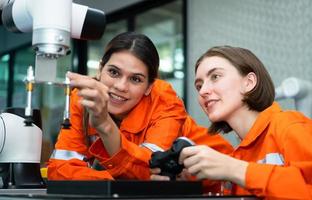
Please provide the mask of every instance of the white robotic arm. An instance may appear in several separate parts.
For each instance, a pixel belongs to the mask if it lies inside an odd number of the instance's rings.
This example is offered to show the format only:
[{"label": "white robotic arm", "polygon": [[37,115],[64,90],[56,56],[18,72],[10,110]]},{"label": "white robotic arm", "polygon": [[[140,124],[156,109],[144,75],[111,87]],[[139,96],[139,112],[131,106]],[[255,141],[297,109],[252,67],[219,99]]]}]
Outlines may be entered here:
[{"label": "white robotic arm", "polygon": [[32,32],[32,44],[36,54],[35,81],[38,82],[56,82],[56,72],[57,58],[66,55],[70,53],[70,38],[83,39],[100,39],[105,29],[105,17],[104,12],[81,5],[72,3],[72,0],[0,0],[0,9],[2,9],[2,21],[7,30],[17,33],[26,32]]},{"label": "white robotic arm", "polygon": [[295,106],[297,110],[303,113],[308,117],[312,118],[312,83],[306,80],[302,80],[294,77],[289,77],[282,82],[280,86],[276,88],[276,95],[275,99],[278,100],[289,98],[293,98],[295,102]]},{"label": "white robotic arm", "polygon": [[[32,32],[32,45],[36,53],[35,74],[31,65],[28,69],[26,78],[27,102],[26,109],[19,109],[12,112],[6,112],[0,113],[0,188],[36,188],[45,186],[40,175],[40,161],[42,137],[41,129],[36,125],[36,114],[38,110],[33,110],[31,106],[31,96],[34,83],[46,82],[51,83],[57,83],[56,77],[57,67],[57,58],[70,54],[70,38],[83,39],[99,39],[103,34],[105,27],[105,17],[104,12],[81,5],[72,3],[72,0],[0,0],[1,20],[5,28],[9,31],[17,33]],[[69,80],[65,79],[61,84],[65,85],[66,102],[64,116],[64,121],[67,128],[70,126],[69,119],[69,99],[70,93]]]},{"label": "white robotic arm", "polygon": [[[60,82],[57,81],[57,58],[70,54],[70,38],[83,39],[100,39],[104,31],[106,22],[104,12],[99,10],[89,8],[85,6],[73,3],[72,0],[0,0],[0,9],[3,11],[1,16],[3,24],[9,31],[17,33],[32,32],[32,45],[36,53],[36,60],[34,74],[31,66],[29,67],[26,78],[27,104],[25,111],[26,117],[25,123],[30,126],[31,122],[32,111],[31,104],[31,97],[34,83],[46,82],[52,84],[54,83],[66,86],[66,99],[68,99],[70,89],[68,81]],[[68,120],[69,116],[69,100],[66,101],[63,124],[67,127],[70,125]]]}]

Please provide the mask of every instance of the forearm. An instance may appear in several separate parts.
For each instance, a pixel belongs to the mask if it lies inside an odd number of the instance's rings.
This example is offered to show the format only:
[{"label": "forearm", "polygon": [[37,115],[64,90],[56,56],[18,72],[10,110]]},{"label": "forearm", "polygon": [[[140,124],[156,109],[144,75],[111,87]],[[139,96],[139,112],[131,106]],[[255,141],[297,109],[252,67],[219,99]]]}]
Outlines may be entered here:
[{"label": "forearm", "polygon": [[115,123],[110,117],[106,122],[100,125],[97,129],[99,131],[99,135],[107,152],[110,156],[112,156],[118,152],[120,150],[121,146],[121,140],[120,136],[119,129]]},{"label": "forearm", "polygon": [[50,159],[48,165],[48,179],[51,180],[113,180],[113,177],[106,171],[98,171],[88,167],[87,163],[83,161],[75,160],[77,159],[67,160],[68,161],[62,160]]},{"label": "forearm", "polygon": [[239,160],[231,157],[230,159],[229,169],[227,170],[228,174],[227,175],[227,179],[243,187],[245,187],[246,183],[246,174],[247,168],[249,163],[245,161]]},{"label": "forearm", "polygon": [[121,135],[122,146],[118,152],[112,156],[109,156],[107,151],[103,148],[104,146],[103,142],[99,138],[90,148],[90,154],[96,156],[100,163],[113,177],[125,179],[149,179],[149,168],[148,161],[150,157],[151,153],[148,149],[139,146],[127,140],[125,136]]}]

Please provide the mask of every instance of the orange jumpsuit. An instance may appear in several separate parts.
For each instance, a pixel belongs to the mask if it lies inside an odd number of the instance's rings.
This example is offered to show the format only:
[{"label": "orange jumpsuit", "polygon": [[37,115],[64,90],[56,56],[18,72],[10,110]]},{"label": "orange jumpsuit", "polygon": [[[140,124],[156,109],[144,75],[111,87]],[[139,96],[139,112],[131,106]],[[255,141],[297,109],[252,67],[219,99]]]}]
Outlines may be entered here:
[{"label": "orange jumpsuit", "polygon": [[[121,149],[114,155],[110,157],[107,153],[101,140],[97,135],[95,129],[89,128],[88,139],[92,143],[87,146],[86,137],[82,127],[83,109],[79,102],[77,91],[73,91],[71,98],[70,113],[71,111],[71,128],[61,130],[53,153],[48,163],[48,179],[53,180],[59,179],[63,180],[122,179],[149,179],[150,175],[148,162],[153,151],[169,149],[173,142],[179,135],[183,124],[187,115],[183,103],[178,97],[170,85],[164,81],[156,79],[150,95],[144,97],[122,122],[119,128],[121,137]],[[90,167],[90,162],[86,162],[95,158],[105,170],[98,171]]]},{"label": "orange jumpsuit", "polygon": [[[153,151],[161,150],[165,150],[171,147],[173,141],[179,136],[184,136],[189,138],[198,144],[206,144],[219,151],[226,153],[232,152],[232,147],[221,135],[211,136],[207,133],[207,128],[199,126],[190,117],[186,115],[185,109],[181,100],[176,95],[169,84],[160,80],[156,80],[150,95],[143,98],[140,103],[136,106],[122,122],[120,126],[121,144],[121,148],[119,152],[111,157],[107,153],[101,141],[98,137],[95,129],[89,128],[87,141],[82,125],[82,108],[78,102],[79,98],[75,90],[71,97],[71,120],[72,126],[70,130],[63,129],[61,130],[53,153],[48,164],[48,179],[52,180],[61,179],[59,180],[114,179],[149,179],[150,175],[148,162]],[[106,170],[96,170],[91,168],[88,160],[92,160],[95,157]],[[90,140],[92,145],[86,145]]]},{"label": "orange jumpsuit", "polygon": [[236,150],[231,155],[238,159],[244,160],[249,162],[246,174],[246,190],[228,182],[224,184],[226,192],[238,195],[246,195],[251,194],[263,197],[267,199],[312,199],[312,120],[295,111],[282,111],[277,103],[274,102],[272,106],[261,112],[253,126]]},{"label": "orange jumpsuit", "polygon": [[195,121],[190,117],[188,116],[185,121],[182,128],[182,136],[186,137],[190,139],[197,145],[206,145],[218,151],[227,154],[229,154],[234,151],[232,145],[219,134],[215,135],[210,135],[207,128],[202,126],[197,125]]}]

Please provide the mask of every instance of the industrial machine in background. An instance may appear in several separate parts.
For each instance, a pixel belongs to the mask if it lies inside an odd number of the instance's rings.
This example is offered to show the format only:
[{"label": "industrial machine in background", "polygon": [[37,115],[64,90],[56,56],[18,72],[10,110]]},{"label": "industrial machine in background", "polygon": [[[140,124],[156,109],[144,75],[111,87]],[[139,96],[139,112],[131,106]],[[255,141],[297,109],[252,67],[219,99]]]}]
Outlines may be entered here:
[{"label": "industrial machine in background", "polygon": [[0,188],[43,188],[45,185],[40,173],[40,164],[42,141],[42,127],[40,111],[35,109],[33,113],[33,122],[32,126],[25,126],[24,119],[25,121],[24,108],[13,108],[4,110],[0,115]]},{"label": "industrial machine in background", "polygon": [[[69,81],[59,82],[56,80],[57,70],[57,59],[70,53],[70,38],[83,39],[100,39],[105,29],[105,16],[103,12],[99,10],[89,8],[85,6],[73,3],[72,0],[10,0],[0,0],[0,4],[2,11],[2,21],[5,28],[10,31],[15,33],[32,32],[32,45],[36,55],[35,64],[35,73],[30,66],[26,76],[27,103],[25,111],[27,125],[31,124],[31,96],[34,84],[37,83],[47,82],[51,84],[59,84],[69,88]],[[64,123],[67,128],[69,125],[69,109],[68,92],[66,92],[66,103],[64,115]]]},{"label": "industrial machine in background", "polygon": [[69,80],[65,78],[62,82],[56,80],[58,58],[70,54],[70,42],[71,38],[88,40],[100,39],[104,32],[106,22],[104,12],[99,10],[90,8],[86,6],[73,3],[72,0],[0,0],[1,21],[3,25],[9,32],[20,33],[32,32],[32,45],[35,52],[35,67],[29,66],[25,80],[26,88],[26,102],[25,109],[8,109],[1,113],[0,128],[0,188],[27,188],[42,187],[42,180],[40,174],[40,160],[42,140],[41,126],[38,122],[38,112],[32,108],[32,94],[35,84],[44,83],[62,85],[65,89],[66,100],[65,104],[63,128],[70,128],[69,116],[70,116],[69,110],[70,92]]},{"label": "industrial machine in background", "polygon": [[292,98],[290,99],[294,99],[296,111],[297,110],[301,112],[305,115],[310,118],[312,118],[312,83],[306,80],[302,80],[295,77],[290,77],[282,81],[282,82],[280,86],[276,88],[276,95],[275,99],[278,100]]}]

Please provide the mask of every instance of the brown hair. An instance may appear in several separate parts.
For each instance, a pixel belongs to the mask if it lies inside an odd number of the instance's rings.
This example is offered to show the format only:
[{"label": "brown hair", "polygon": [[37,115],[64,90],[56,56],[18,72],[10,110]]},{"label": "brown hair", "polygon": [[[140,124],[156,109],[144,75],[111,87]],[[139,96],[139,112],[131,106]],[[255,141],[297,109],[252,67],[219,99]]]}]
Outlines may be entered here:
[{"label": "brown hair", "polygon": [[[273,82],[270,76],[262,62],[253,54],[250,50],[238,47],[224,46],[217,46],[211,48],[200,57],[197,61],[195,67],[195,74],[197,71],[198,67],[205,58],[209,57],[216,56],[224,58],[230,62],[238,71],[242,76],[246,76],[247,74],[251,72],[255,73],[257,80],[256,86],[249,92],[244,95],[243,102],[247,104],[247,105],[250,110],[261,111],[265,110],[267,107],[271,106],[274,100],[275,96],[275,90]],[[215,122],[210,126],[209,131],[211,133],[216,133],[221,131],[227,133],[233,129],[225,122]]]}]

